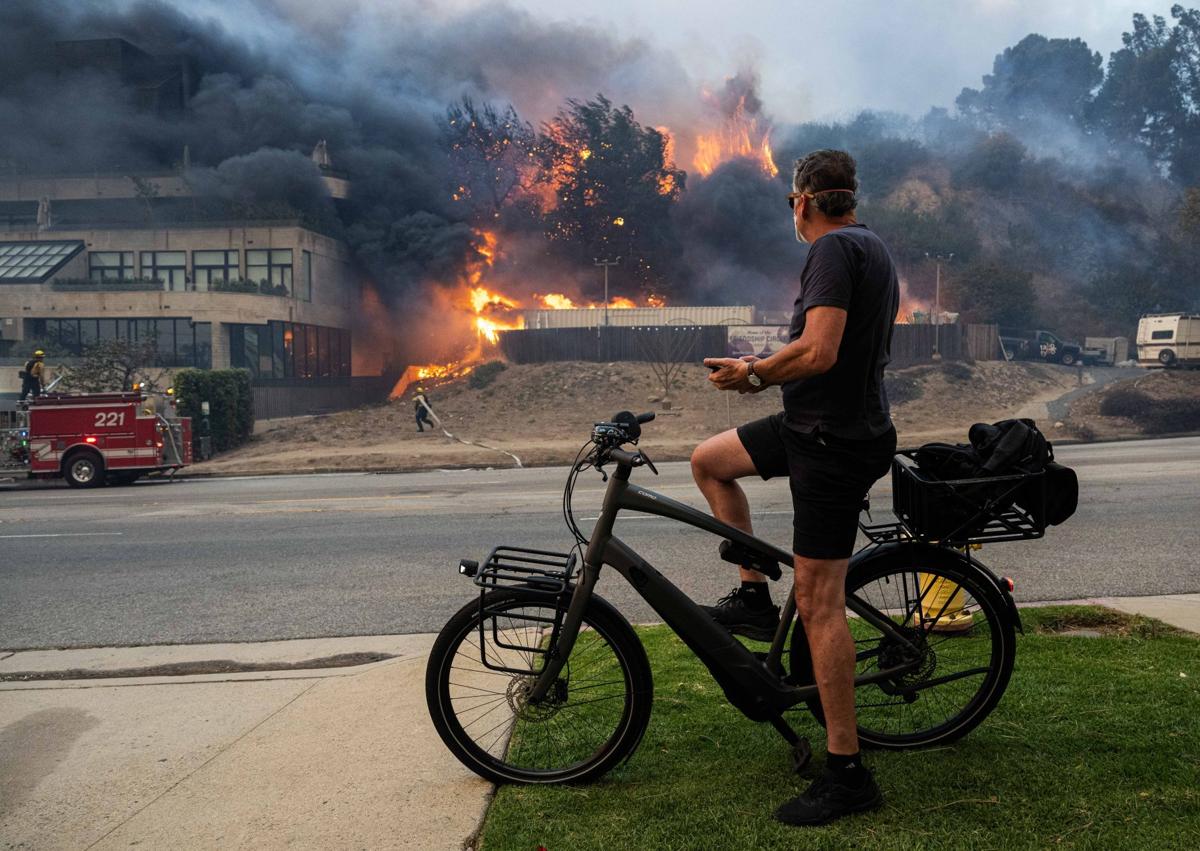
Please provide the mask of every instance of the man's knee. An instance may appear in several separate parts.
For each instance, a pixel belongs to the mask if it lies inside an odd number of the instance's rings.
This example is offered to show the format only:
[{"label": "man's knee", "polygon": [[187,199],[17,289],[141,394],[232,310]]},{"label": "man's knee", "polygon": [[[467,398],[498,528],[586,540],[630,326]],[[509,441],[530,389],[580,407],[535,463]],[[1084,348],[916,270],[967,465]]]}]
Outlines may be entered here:
[{"label": "man's knee", "polygon": [[807,623],[828,619],[841,619],[845,617],[845,605],[844,586],[848,559],[812,559],[800,556],[794,556],[795,592],[798,615]]}]

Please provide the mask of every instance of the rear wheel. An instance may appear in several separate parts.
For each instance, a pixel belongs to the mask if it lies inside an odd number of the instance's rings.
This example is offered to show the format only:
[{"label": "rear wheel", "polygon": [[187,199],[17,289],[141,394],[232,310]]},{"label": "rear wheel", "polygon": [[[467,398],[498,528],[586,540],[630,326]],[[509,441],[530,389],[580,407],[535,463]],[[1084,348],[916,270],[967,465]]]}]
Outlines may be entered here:
[{"label": "rear wheel", "polygon": [[521,589],[505,589],[486,593],[481,601],[469,602],[446,624],[435,643],[426,671],[426,698],[435,729],[455,756],[473,772],[496,783],[547,783],[594,781],[631,754],[637,747],[650,719],[653,685],[646,653],[629,624],[607,605],[595,601],[589,608],[571,655],[547,697],[535,705],[527,697],[541,670],[558,611],[563,612],[569,600]]},{"label": "rear wheel", "polygon": [[1075,353],[1070,351],[1064,351],[1061,355],[1060,359],[1061,365],[1070,366],[1075,364],[1077,360],[1077,357]]},{"label": "rear wheel", "polygon": [[98,453],[88,450],[80,450],[67,457],[63,467],[63,475],[69,485],[75,488],[91,488],[99,486],[105,480],[103,459]]},{"label": "rear wheel", "polygon": [[1175,353],[1169,349],[1164,349],[1159,352],[1158,359],[1163,366],[1168,367],[1174,365],[1176,358]]},{"label": "rear wheel", "polygon": [[[864,745],[888,749],[910,749],[954,742],[975,728],[997,705],[1011,676],[1015,653],[1015,632],[998,591],[977,571],[965,566],[965,557],[950,550],[923,551],[916,558],[900,549],[860,564],[848,576],[846,593],[866,602],[893,623],[908,641],[900,641],[847,610],[856,649],[856,677],[892,668],[903,668],[895,676],[856,688],[856,708],[859,739]],[[792,671],[804,671],[808,649],[792,644]],[[823,725],[824,717],[819,700],[813,700],[809,707]]]}]

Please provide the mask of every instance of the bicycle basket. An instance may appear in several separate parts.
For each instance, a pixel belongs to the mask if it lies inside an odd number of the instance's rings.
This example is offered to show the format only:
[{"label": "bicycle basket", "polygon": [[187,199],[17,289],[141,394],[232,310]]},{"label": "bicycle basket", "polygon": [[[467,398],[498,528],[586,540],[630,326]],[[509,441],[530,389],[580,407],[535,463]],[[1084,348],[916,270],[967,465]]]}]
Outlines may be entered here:
[{"label": "bicycle basket", "polygon": [[[566,610],[565,604],[559,604],[566,592],[577,561],[577,555],[511,547],[496,547],[474,577],[475,584],[480,587],[478,636],[481,663],[489,670],[523,676],[533,676],[540,672],[542,660],[554,645]],[[488,602],[487,591],[503,587],[519,587],[547,594],[544,606],[534,602],[515,608],[503,602]]]},{"label": "bicycle basket", "polygon": [[1046,515],[1044,474],[1040,472],[951,480],[936,479],[917,467],[911,453],[897,453],[892,466],[893,509],[897,518],[913,537],[925,541],[938,541],[958,545],[1037,538],[1044,536]]}]

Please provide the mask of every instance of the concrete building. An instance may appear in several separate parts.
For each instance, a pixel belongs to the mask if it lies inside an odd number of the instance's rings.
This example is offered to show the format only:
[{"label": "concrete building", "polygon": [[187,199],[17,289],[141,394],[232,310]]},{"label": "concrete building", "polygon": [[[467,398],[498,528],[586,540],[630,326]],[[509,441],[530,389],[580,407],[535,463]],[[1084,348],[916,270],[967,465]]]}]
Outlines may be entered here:
[{"label": "concrete building", "polygon": [[[18,371],[35,347],[45,349],[49,367],[78,358],[89,344],[105,339],[124,339],[149,346],[155,367],[245,368],[251,371],[260,405],[259,416],[285,415],[361,402],[352,380],[353,322],[360,303],[360,280],[347,247],[315,224],[296,219],[237,218],[238,207],[192,194],[185,152],[182,166],[171,172],[150,174],[0,175],[0,397],[19,393]],[[150,57],[125,42],[110,39],[59,45],[59,53],[72,62],[108,63],[145,94],[149,109],[178,109],[192,86],[186,61]],[[333,199],[347,198],[349,185],[332,167],[326,143],[316,139],[313,155]]]}]

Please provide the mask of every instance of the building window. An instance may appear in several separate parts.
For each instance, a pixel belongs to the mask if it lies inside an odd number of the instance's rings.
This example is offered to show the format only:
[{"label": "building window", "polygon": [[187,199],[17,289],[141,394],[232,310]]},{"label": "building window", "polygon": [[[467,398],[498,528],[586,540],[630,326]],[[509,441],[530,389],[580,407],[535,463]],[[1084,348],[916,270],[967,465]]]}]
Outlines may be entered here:
[{"label": "building window", "polygon": [[308,302],[312,302],[312,252],[306,250],[302,252],[302,261],[301,278],[298,296],[301,300]]},{"label": "building window", "polygon": [[227,282],[238,279],[240,275],[239,250],[198,250],[193,252],[193,277],[195,284],[195,289],[204,291],[211,289],[213,284]]},{"label": "building window", "polygon": [[350,332],[341,329],[295,323],[273,321],[265,325],[245,325],[231,324],[229,328],[230,360],[232,366],[248,369],[257,382],[291,379],[325,379],[348,378],[350,374]]},{"label": "building window", "polygon": [[1173,339],[1173,329],[1163,330],[1152,331],[1151,336],[1151,340],[1169,340]]},{"label": "building window", "polygon": [[185,251],[155,251],[141,253],[141,274],[144,279],[161,282],[166,290],[173,291],[184,291],[187,287],[187,280],[186,271],[187,259]]},{"label": "building window", "polygon": [[293,277],[293,253],[291,249],[247,249],[247,278],[254,282],[286,287],[288,292],[292,293]]},{"label": "building window", "polygon": [[145,366],[212,368],[211,323],[198,323],[185,318],[146,319],[84,319],[36,319],[29,322],[27,337],[44,343],[69,356],[82,356],[89,345],[115,340],[124,340],[135,346],[148,346],[153,353]]},{"label": "building window", "polygon": [[93,281],[122,281],[135,279],[134,258],[133,251],[103,251],[89,253],[89,279]]}]

